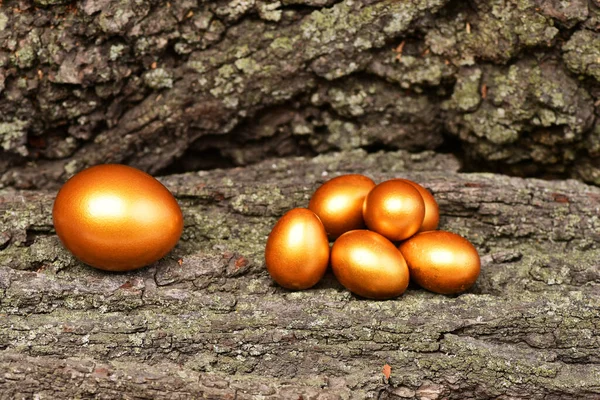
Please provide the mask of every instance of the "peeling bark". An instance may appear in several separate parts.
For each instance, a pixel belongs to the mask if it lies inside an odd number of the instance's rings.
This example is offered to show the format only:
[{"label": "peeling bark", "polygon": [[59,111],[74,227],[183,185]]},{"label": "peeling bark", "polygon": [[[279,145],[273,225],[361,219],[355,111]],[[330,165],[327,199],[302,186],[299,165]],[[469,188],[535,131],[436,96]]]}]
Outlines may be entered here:
[{"label": "peeling bark", "polygon": [[[161,179],[176,195],[186,216],[183,240],[169,256],[149,267],[130,273],[105,273],[80,264],[62,248],[51,227],[51,206],[56,191],[3,189],[0,194],[0,398],[204,398],[435,399],[600,399],[600,344],[597,333],[600,328],[600,189],[574,181],[545,181],[488,174],[459,174],[456,158],[431,152],[412,154],[405,152],[369,154],[358,151],[320,156],[314,159],[276,159],[241,168],[167,176]],[[441,228],[462,234],[475,244],[482,258],[482,273],[472,291],[458,296],[435,295],[413,286],[400,298],[388,301],[369,301],[351,295],[329,274],[314,289],[298,292],[283,291],[270,280],[263,263],[264,244],[270,229],[280,215],[291,207],[306,206],[310,195],[321,182],[336,175],[351,172],[366,173],[378,181],[400,176],[419,181],[433,192],[441,207]],[[385,364],[392,366],[389,380],[381,373]]]}]

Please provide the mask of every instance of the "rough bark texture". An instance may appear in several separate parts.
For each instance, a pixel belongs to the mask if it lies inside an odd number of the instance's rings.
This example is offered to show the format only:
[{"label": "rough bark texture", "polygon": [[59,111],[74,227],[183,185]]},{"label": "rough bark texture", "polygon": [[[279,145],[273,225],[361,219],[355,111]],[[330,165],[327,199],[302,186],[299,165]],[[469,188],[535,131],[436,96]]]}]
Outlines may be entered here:
[{"label": "rough bark texture", "polygon": [[99,162],[125,162],[153,173],[162,171],[180,172],[221,165],[246,165],[264,159],[265,155],[303,155],[359,148],[421,150],[451,148],[467,167],[526,175],[571,176],[600,185],[600,126],[595,117],[600,98],[600,57],[599,8],[596,0],[345,0],[175,0],[167,3],[154,0],[4,0],[0,7],[0,185],[24,188],[53,188],[76,171]]},{"label": "rough bark texture", "polygon": [[[104,273],[82,265],[62,248],[52,229],[51,208],[55,191],[0,190],[0,398],[98,398],[363,399],[600,399],[600,189],[575,181],[556,182],[456,172],[459,165],[454,156],[405,152],[369,154],[356,151],[320,156],[315,159],[279,159],[241,168],[174,175],[161,179],[178,197],[186,218],[183,239],[170,256],[151,266],[131,273]],[[277,218],[291,207],[306,206],[311,193],[323,180],[348,172],[367,173],[377,180],[401,176],[421,182],[433,192],[441,207],[441,228],[462,234],[476,245],[482,257],[482,273],[473,290],[458,296],[439,296],[414,287],[391,302],[359,299],[342,288],[330,273],[316,288],[294,293],[275,286],[264,269],[263,254],[267,235]],[[392,367],[389,379],[381,372],[386,364]]]},{"label": "rough bark texture", "polygon": [[[0,0],[0,399],[114,398],[349,399],[600,399],[600,189],[575,181],[557,182],[458,172],[475,169],[533,176],[574,177],[600,186],[600,125],[595,116],[600,103],[600,4],[595,0],[212,0],[21,0]],[[441,228],[463,234],[479,248],[484,268],[475,288],[460,296],[438,296],[413,286],[397,300],[376,302],[357,298],[342,288],[330,274],[314,289],[292,293],[274,285],[263,266],[265,240],[276,219],[292,207],[305,206],[317,185],[330,177],[347,172],[365,173],[378,180],[399,176],[415,179],[434,191],[442,210]],[[59,185],[82,168],[104,162],[122,162],[165,177],[162,181],[177,195],[185,215],[185,232],[174,252],[156,264],[132,273],[106,273],[84,266],[63,249],[52,228],[51,205]],[[264,160],[268,157],[323,154],[315,158]],[[239,166],[233,169],[173,174],[218,166]],[[385,365],[392,366],[389,378],[382,372]]]}]

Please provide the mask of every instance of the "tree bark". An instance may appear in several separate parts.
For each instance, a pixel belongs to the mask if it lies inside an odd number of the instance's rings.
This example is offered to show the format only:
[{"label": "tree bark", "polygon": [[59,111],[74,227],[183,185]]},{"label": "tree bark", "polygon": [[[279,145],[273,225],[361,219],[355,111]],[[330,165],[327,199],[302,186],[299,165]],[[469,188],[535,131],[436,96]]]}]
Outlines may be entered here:
[{"label": "tree bark", "polygon": [[[459,162],[451,155],[400,152],[371,154],[355,151],[320,156],[314,159],[277,159],[242,168],[166,176],[161,181],[177,196],[185,216],[183,239],[168,257],[150,266],[131,273],[104,273],[79,263],[63,248],[52,230],[51,211],[55,190],[0,190],[0,398],[96,398],[181,399],[185,398],[278,399],[600,399],[600,263],[600,189],[575,181],[546,181],[489,174],[458,174]],[[305,207],[316,186],[335,175],[354,172],[366,173],[378,181],[399,176],[416,180],[431,190],[441,206],[441,228],[464,235],[476,245],[482,258],[482,272],[474,288],[458,296],[435,295],[413,286],[401,297],[388,301],[373,301],[357,298],[341,287],[330,273],[315,288],[294,293],[274,285],[263,266],[265,237],[279,216],[293,207]],[[388,378],[382,371],[386,364],[392,368]]]},{"label": "tree bark", "polygon": [[83,0],[4,0],[0,9],[0,185],[24,188],[54,188],[75,172],[100,162],[125,162],[149,172],[181,172],[207,167],[252,164],[268,156],[306,155],[358,148],[419,151],[446,148],[459,155],[466,169],[491,170],[515,174],[572,177],[600,185],[600,129],[595,116],[599,101],[600,58],[599,9],[596,0],[480,0],[460,1],[438,0],[243,0],[227,1]]}]

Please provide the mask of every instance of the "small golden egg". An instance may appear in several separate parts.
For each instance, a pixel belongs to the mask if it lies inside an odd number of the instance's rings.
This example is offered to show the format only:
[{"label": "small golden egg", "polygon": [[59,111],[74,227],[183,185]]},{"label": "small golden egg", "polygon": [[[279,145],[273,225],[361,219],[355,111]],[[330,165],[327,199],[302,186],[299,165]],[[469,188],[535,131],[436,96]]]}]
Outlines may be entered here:
[{"label": "small golden egg", "polygon": [[339,282],[353,293],[370,299],[388,299],[401,295],[406,289],[409,282],[409,271],[406,263],[400,251],[387,239],[378,233],[366,230],[354,230],[341,235],[335,242],[331,251],[331,263],[332,269]]},{"label": "small golden egg", "polygon": [[437,229],[439,222],[439,207],[435,199],[431,193],[426,189],[422,186],[417,183],[407,179],[397,179],[406,182],[410,184],[418,190],[422,197],[424,201],[425,207],[425,214],[423,222],[419,230],[419,232],[429,231]]},{"label": "small golden egg", "polygon": [[77,258],[83,262],[99,269],[113,271],[126,271],[136,269],[155,262],[167,254],[177,244],[183,229],[183,217],[176,199],[158,180],[139,170],[125,165],[107,164],[92,167],[80,172],[67,181],[62,187],[56,197],[53,208],[53,221],[56,232],[65,247]]},{"label": "small golden egg", "polygon": [[456,234],[444,231],[429,231],[417,234],[400,245],[400,249],[406,260],[410,271],[411,278],[422,287],[433,292],[444,294],[452,294],[462,292],[470,288],[478,278],[480,271],[480,258],[476,249],[468,240]]},{"label": "small golden egg", "polygon": [[295,208],[286,213],[275,225],[268,238],[265,251],[265,260],[267,269],[273,279],[283,287],[295,290],[307,289],[315,285],[323,276],[328,266],[330,249],[327,235],[323,226],[317,215],[305,208]]},{"label": "small golden egg", "polygon": [[418,190],[411,184],[401,180],[394,179],[383,182],[373,188],[366,197],[363,207],[363,214],[367,227],[371,230],[381,234],[394,242],[406,239],[418,232],[423,222],[425,214],[425,204],[423,199]]},{"label": "small golden egg", "polygon": [[319,216],[330,239],[334,239],[338,237],[342,234],[351,230],[361,229],[365,226],[362,213],[362,207],[366,196],[375,185],[371,179],[365,176],[357,174],[350,174],[337,177],[326,182],[317,189],[310,200],[309,209]]}]

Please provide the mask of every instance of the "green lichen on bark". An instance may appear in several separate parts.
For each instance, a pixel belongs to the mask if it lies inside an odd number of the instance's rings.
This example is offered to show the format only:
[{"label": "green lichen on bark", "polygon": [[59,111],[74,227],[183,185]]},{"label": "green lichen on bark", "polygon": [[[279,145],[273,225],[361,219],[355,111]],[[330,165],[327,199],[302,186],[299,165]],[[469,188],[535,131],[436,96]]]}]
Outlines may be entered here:
[{"label": "green lichen on bark", "polygon": [[[475,86],[462,97],[454,99],[446,104],[448,110],[462,112],[446,122],[449,129],[469,143],[468,147],[475,157],[482,155],[491,160],[514,164],[530,161],[547,166],[548,169],[563,172],[566,163],[573,163],[578,150],[583,148],[584,141],[594,123],[594,107],[588,94],[579,87],[579,83],[553,62],[539,65],[535,60],[517,63],[505,69],[490,68],[485,70],[480,86],[486,85],[486,98],[477,108],[477,100],[481,95]],[[466,111],[460,102],[468,104],[472,109]],[[469,69],[463,69],[467,75],[471,73]]]},{"label": "green lichen on bark", "polygon": [[[121,395],[154,398],[249,396],[286,399],[291,396],[356,399],[378,396],[382,398],[415,398],[484,399],[497,397],[591,399],[600,397],[598,345],[594,332],[600,327],[597,260],[600,255],[599,189],[573,181],[551,182],[513,178],[490,174],[460,174],[456,158],[429,153],[398,153],[349,152],[320,156],[314,159],[273,159],[250,167],[189,173],[160,179],[178,198],[185,216],[184,236],[170,255],[149,267],[129,273],[109,274],[85,266],[67,254],[52,231],[50,212],[55,191],[0,191],[0,217],[3,242],[0,258],[0,390],[11,395],[68,397],[113,396],[116,384]],[[483,270],[474,288],[461,296],[441,296],[413,287],[397,300],[371,301],[357,298],[342,288],[330,273],[314,289],[298,292],[285,291],[273,283],[263,267],[264,241],[277,218],[292,207],[306,207],[311,193],[322,182],[341,173],[366,173],[378,181],[395,177],[414,179],[432,191],[441,206],[441,228],[462,234],[478,246]],[[389,381],[381,372],[385,363],[393,367]]]},{"label": "green lichen on bark", "polygon": [[582,30],[574,33],[567,43],[562,47],[563,53],[563,58],[568,68],[578,74],[590,76],[600,81],[600,37],[594,32],[587,30]]},{"label": "green lichen on bark", "polygon": [[[25,151],[11,141],[6,151],[15,155],[2,163],[3,185],[26,187],[54,186],[69,173],[62,168],[66,163],[79,169],[103,161],[125,161],[150,172],[160,171],[182,157],[193,166],[196,150],[214,149],[235,165],[257,162],[258,146],[265,146],[270,155],[308,154],[365,147],[428,149],[445,145],[441,132],[450,129],[467,146],[467,159],[513,172],[524,171],[569,175],[597,183],[596,152],[586,150],[594,140],[595,83],[583,85],[570,73],[593,77],[594,34],[589,28],[598,16],[579,0],[566,7],[558,2],[500,1],[457,4],[423,0],[415,2],[294,2],[307,8],[285,8],[288,3],[248,2],[226,4],[175,2],[167,8],[146,2],[114,1],[103,6],[90,2],[25,9],[21,14],[8,7],[3,13],[0,81],[4,84],[3,114],[27,122]],[[348,87],[361,80],[383,88],[382,79],[388,81],[385,98],[399,97],[397,108],[406,108],[400,117],[369,106],[373,97],[342,93],[363,115],[338,114],[327,101],[312,101],[332,87]],[[481,98],[481,90],[487,87],[490,97],[508,84],[523,96],[510,107]],[[279,134],[261,138],[260,118],[279,121],[282,106],[294,111]],[[480,84],[464,87],[469,70],[481,72]],[[495,81],[513,71],[518,71],[505,85]],[[565,44],[560,39],[571,29],[576,30]],[[417,132],[409,137],[391,132]],[[566,109],[569,102],[583,111]],[[552,83],[556,74],[561,84]],[[555,49],[563,51],[557,59]],[[102,144],[112,142],[110,150]]]},{"label": "green lichen on bark", "polygon": [[[599,190],[573,181],[545,182],[482,174],[458,174],[459,160],[434,153],[368,153],[357,149],[435,150],[448,143],[442,132],[454,134],[468,158],[500,170],[523,174],[551,173],[600,183],[600,132],[595,116],[598,98],[596,8],[585,1],[353,1],[308,0],[215,2],[122,0],[11,3],[0,12],[0,184],[33,190],[1,189],[0,207],[0,391],[16,398],[113,397],[128,395],[143,398],[213,397],[250,398],[562,398],[600,399],[597,338],[600,222],[597,215]],[[481,252],[483,271],[470,293],[455,297],[437,296],[414,287],[396,301],[373,302],[351,296],[329,274],[313,291],[287,292],[273,284],[263,267],[264,242],[275,220],[291,207],[304,207],[318,183],[342,173],[367,173],[378,181],[400,176],[418,180],[434,193],[442,209],[442,227],[468,237]],[[209,153],[242,167],[275,156],[325,154],[312,159],[276,159],[249,167],[169,176],[161,179],[178,197],[187,221],[182,239],[172,254],[150,267],[128,274],[105,274],[82,265],[64,250],[52,229],[51,207],[56,188],[76,171],[101,162],[125,162],[153,173],[181,163],[181,170],[196,171]],[[390,380],[380,373],[384,364],[393,366]]]}]

